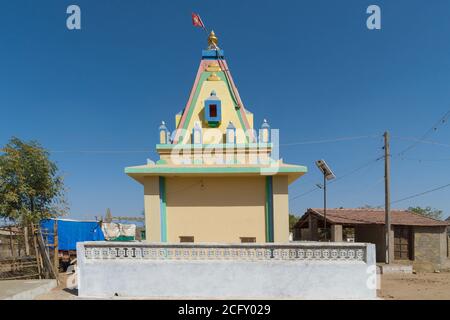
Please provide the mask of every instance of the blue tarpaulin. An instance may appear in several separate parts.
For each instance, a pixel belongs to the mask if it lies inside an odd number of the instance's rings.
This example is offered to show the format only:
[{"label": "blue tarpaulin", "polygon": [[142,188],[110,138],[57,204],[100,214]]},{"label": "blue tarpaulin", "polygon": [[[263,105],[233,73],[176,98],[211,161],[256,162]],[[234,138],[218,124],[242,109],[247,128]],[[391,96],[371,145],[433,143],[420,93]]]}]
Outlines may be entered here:
[{"label": "blue tarpaulin", "polygon": [[[80,221],[64,219],[57,219],[58,239],[58,250],[76,250],[76,243],[84,241],[104,241],[105,239],[99,223],[95,221]],[[40,224],[43,233],[47,233],[48,244],[54,244],[54,239],[53,232],[55,219],[50,219],[46,220],[42,220]]]}]

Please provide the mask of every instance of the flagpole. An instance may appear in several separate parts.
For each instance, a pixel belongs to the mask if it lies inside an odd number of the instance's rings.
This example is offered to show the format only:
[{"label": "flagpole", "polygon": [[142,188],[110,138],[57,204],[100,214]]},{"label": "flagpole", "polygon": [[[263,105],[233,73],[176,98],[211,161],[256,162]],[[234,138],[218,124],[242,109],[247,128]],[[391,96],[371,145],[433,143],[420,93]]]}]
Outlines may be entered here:
[{"label": "flagpole", "polygon": [[209,31],[204,25],[203,29],[205,32],[208,37],[209,35]]},{"label": "flagpole", "polygon": [[209,36],[209,31],[206,27],[202,20],[201,21],[201,22],[203,26],[203,30],[205,31],[208,36]]}]

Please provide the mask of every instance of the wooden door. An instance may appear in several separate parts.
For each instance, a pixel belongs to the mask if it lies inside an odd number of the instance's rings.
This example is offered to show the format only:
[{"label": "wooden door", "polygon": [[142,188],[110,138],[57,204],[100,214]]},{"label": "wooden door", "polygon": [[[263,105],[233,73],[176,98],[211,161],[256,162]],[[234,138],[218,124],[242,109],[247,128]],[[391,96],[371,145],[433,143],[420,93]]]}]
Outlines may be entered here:
[{"label": "wooden door", "polygon": [[400,260],[412,260],[412,233],[410,227],[396,226],[394,228],[394,258]]}]

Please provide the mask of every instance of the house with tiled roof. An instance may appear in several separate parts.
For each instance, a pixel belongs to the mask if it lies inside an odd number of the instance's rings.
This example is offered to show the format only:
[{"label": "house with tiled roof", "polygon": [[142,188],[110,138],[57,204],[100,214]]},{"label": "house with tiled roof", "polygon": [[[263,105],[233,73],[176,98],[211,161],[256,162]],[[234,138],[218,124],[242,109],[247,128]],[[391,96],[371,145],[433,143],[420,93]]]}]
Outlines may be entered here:
[{"label": "house with tiled roof", "polygon": [[[450,224],[448,221],[443,221],[424,216],[406,210],[391,210],[391,219],[390,242],[392,246],[390,251],[390,261],[411,264],[417,269],[430,270],[440,269],[450,265],[449,254],[449,239],[447,235],[447,229]],[[384,262],[386,257],[385,222],[385,211],[381,209],[327,209],[325,219],[324,210],[311,208],[301,217],[294,227],[294,240],[318,241],[323,234],[329,234],[329,239],[336,242],[352,240],[352,241],[374,243],[376,247],[376,256],[377,262]]]},{"label": "house with tiled roof", "polygon": [[[445,221],[447,221],[449,224],[450,225],[450,216],[448,217],[447,217]],[[447,227],[447,231],[449,238],[450,236],[450,227],[448,229]],[[449,249],[450,247],[450,242],[449,244]]]}]

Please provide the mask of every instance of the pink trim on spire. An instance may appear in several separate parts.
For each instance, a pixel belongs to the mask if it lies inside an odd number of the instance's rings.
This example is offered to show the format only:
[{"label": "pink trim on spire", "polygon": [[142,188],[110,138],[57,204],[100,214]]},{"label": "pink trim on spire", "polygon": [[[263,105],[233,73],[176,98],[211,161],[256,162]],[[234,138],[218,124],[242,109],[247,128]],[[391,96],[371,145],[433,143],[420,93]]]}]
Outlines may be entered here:
[{"label": "pink trim on spire", "polygon": [[[231,75],[231,72],[229,72],[229,68],[227,64],[226,60],[222,60],[223,64],[225,68],[224,72],[227,72],[227,74],[229,78],[230,84],[232,87],[239,105],[240,106],[239,111],[241,114],[246,129],[249,130],[251,129],[245,112],[245,109],[238,91],[236,87],[233,79]],[[253,132],[251,131],[250,130],[251,138],[254,140]]]},{"label": "pink trim on spire", "polygon": [[[205,69],[207,65],[207,61],[203,59],[200,63],[194,83],[190,93],[189,98],[184,109],[182,117],[176,129],[180,129],[182,129],[186,120],[187,116],[189,112],[189,108],[191,105],[191,103],[195,94],[196,89],[202,73]],[[179,131],[177,130],[174,139],[174,144],[178,143],[179,135]],[[196,106],[191,106],[194,107]]]}]

